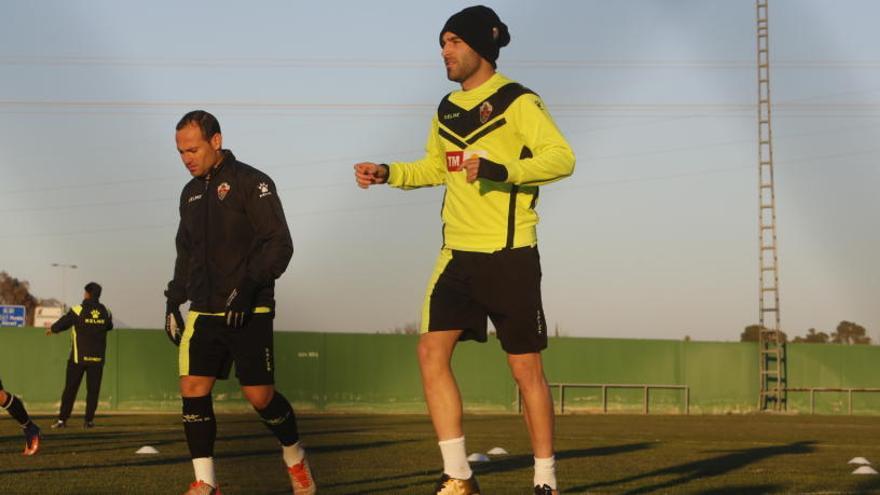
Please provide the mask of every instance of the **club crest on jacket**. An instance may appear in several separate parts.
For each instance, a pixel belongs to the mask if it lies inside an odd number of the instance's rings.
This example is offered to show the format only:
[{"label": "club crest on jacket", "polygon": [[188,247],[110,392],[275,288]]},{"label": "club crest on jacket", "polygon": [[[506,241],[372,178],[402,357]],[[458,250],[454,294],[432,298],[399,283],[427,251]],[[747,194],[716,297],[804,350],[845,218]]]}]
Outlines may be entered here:
[{"label": "club crest on jacket", "polygon": [[224,200],[229,191],[230,191],[231,187],[227,182],[223,182],[218,186],[217,191],[218,197],[221,201]]},{"label": "club crest on jacket", "polygon": [[480,106],[479,113],[480,123],[485,124],[490,118],[494,109],[492,105],[488,101],[484,101]]}]

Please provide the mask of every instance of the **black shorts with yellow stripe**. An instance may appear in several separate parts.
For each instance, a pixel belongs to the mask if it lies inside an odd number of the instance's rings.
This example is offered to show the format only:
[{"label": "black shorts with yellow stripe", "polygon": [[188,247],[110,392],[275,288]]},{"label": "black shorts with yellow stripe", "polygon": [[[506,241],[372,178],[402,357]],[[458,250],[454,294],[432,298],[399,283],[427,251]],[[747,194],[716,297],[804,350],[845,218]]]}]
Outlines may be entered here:
[{"label": "black shorts with yellow stripe", "polygon": [[274,384],[273,312],[268,308],[259,307],[242,328],[232,328],[227,326],[225,316],[221,313],[205,313],[190,311],[187,317],[186,324],[179,351],[179,376],[208,376],[227,380],[232,365],[235,364],[235,372],[240,384],[245,386]]},{"label": "black shorts with yellow stripe", "polygon": [[422,314],[421,332],[463,330],[460,340],[476,340],[484,343],[487,339],[487,318],[491,319],[503,349],[510,354],[521,354],[541,351],[547,347],[546,322],[542,306],[540,285],[541,281],[540,259],[537,247],[527,246],[487,253],[442,249],[426,293]]}]

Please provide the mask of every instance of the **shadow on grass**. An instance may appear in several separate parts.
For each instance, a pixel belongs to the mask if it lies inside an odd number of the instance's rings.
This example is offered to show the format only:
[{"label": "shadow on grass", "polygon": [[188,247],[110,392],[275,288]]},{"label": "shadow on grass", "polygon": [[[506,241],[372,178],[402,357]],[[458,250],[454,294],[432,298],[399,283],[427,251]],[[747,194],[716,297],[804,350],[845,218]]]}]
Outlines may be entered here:
[{"label": "shadow on grass", "polygon": [[[557,460],[607,456],[647,449],[653,447],[652,443],[643,442],[637,443],[581,449],[572,449],[555,452],[555,456]],[[495,458],[490,462],[471,465],[474,472],[478,474],[500,473],[523,469],[531,469],[534,464],[534,457],[530,455],[518,455]]]},{"label": "shadow on grass", "polygon": [[[606,456],[646,449],[651,447],[652,443],[636,443],[621,445],[583,449],[573,449],[556,452],[557,459],[571,459]],[[496,458],[489,463],[473,464],[472,468],[477,475],[489,473],[499,473],[533,467],[534,459],[532,455],[519,455]],[[381,477],[372,477],[368,479],[324,484],[324,486],[334,488],[387,481],[391,482],[403,480],[409,478],[439,477],[441,470],[421,470],[397,475]],[[430,488],[435,480],[429,478],[429,480],[422,479],[406,484],[401,484],[390,486],[384,486],[380,489],[385,492],[396,490],[423,488]],[[372,488],[365,491],[345,492],[350,495],[355,495],[365,493],[376,493],[379,488]]]},{"label": "shadow on grass", "polygon": [[0,444],[8,442],[12,442],[19,443],[23,442],[24,438],[23,433],[19,433],[14,435],[8,435],[0,436]]},{"label": "shadow on grass", "polygon": [[[0,475],[9,474],[36,473],[58,473],[70,471],[80,471],[127,467],[145,467],[163,465],[171,465],[181,463],[189,463],[191,459],[187,456],[175,456],[173,457],[154,458],[135,461],[129,461],[98,464],[54,467],[44,467],[9,469],[0,469]],[[311,447],[308,451],[319,452],[334,452],[352,451],[383,447],[416,441],[414,440],[402,440],[400,441],[380,441],[358,444],[347,444],[327,446]],[[215,456],[218,460],[229,459],[235,459],[268,456],[280,456],[280,448],[276,447],[271,449],[264,449],[244,452],[222,453]]]},{"label": "shadow on grass", "polygon": [[[771,457],[793,454],[806,454],[814,451],[814,441],[803,441],[790,444],[732,451],[717,456],[655,470],[644,473],[615,480],[566,488],[571,492],[580,492],[611,487],[615,485],[664,476],[675,476],[670,480],[646,485],[623,492],[627,494],[639,494],[657,491],[664,492],[697,479],[703,479],[725,474]],[[718,493],[715,489],[710,493]]]},{"label": "shadow on grass", "polygon": [[431,493],[433,488],[433,481],[432,483],[410,484],[403,484],[387,486],[380,489],[369,489],[358,491],[346,492],[346,495],[363,495],[381,493]]},{"label": "shadow on grass", "polygon": [[91,455],[101,452],[117,452],[121,455],[134,454],[137,449],[146,445],[156,448],[164,448],[168,446],[184,443],[184,439],[170,439],[164,440],[150,439],[146,441],[132,442],[112,443],[106,442],[102,443],[66,444],[59,445],[55,444],[46,445],[44,440],[42,452],[50,452],[54,455],[58,455],[84,453]]},{"label": "shadow on grass", "polygon": [[[112,431],[98,432],[92,430],[78,431],[75,433],[59,432],[55,430],[48,430],[44,427],[41,432],[41,438],[55,438],[69,440],[79,440],[83,439],[96,440],[124,438],[138,436],[143,436],[143,434],[134,432],[129,433],[125,432]],[[19,440],[24,438],[23,434],[18,434],[9,436],[0,436],[0,442],[12,439]]]},{"label": "shadow on grass", "polygon": [[[144,445],[159,447],[186,443],[182,426],[179,432],[168,432],[161,435],[141,432],[106,431],[100,432],[92,431],[55,431],[43,433],[43,439],[44,449],[50,448],[53,454],[67,454],[79,452],[87,452],[92,455],[99,452],[135,450]],[[219,435],[217,441],[218,445],[228,442],[245,441],[249,442],[264,437],[270,440],[275,438],[268,430],[260,432],[225,435]],[[19,451],[24,442],[24,435],[12,435],[8,436],[0,436],[0,445],[10,444],[9,451]],[[342,451],[352,449],[351,445],[334,446],[311,446],[307,445],[308,451],[327,452]],[[360,429],[341,430],[349,433],[364,431]],[[383,442],[373,443],[371,447],[380,447],[384,446]],[[318,436],[311,433],[307,437]],[[416,440],[405,440],[401,442],[410,442]]]},{"label": "shadow on grass", "polygon": [[342,434],[353,433],[372,433],[374,430],[366,428],[352,428],[346,429],[324,430],[312,430],[304,429],[300,427],[301,435],[306,438],[324,435]]},{"label": "shadow on grass", "polygon": [[[372,483],[388,481],[396,481],[416,477],[426,477],[437,473],[439,478],[439,473],[435,471],[429,471],[421,470],[398,475],[379,477],[370,477],[366,479],[333,483],[324,483],[323,486],[330,487],[335,487],[354,486],[366,483]],[[410,484],[405,485],[383,486],[381,490],[385,490],[418,486],[418,484]],[[373,491],[378,490],[374,488]],[[356,492],[352,492],[352,495]]]},{"label": "shadow on grass", "polygon": [[93,454],[98,452],[135,449],[146,444],[156,447],[171,445],[184,441],[183,433],[169,432],[161,434],[138,432],[105,431],[99,432],[93,430],[72,432],[44,431],[42,437],[43,447],[51,450],[53,454],[64,454],[80,452],[87,452]]},{"label": "shadow on grass", "polygon": [[362,444],[347,444],[333,445],[311,446],[307,446],[307,452],[324,453],[334,453],[346,451],[367,449],[370,448],[379,448],[394,445],[398,445],[410,443],[419,441],[414,439],[405,439],[401,440],[376,441]]},{"label": "shadow on grass", "polygon": [[866,479],[860,482],[856,485],[855,492],[858,493],[880,493],[880,476],[876,475],[871,476],[867,476]]},{"label": "shadow on grass", "polygon": [[335,415],[331,414],[323,416],[303,416],[297,415],[297,421],[301,431],[312,433],[316,433],[333,430],[324,428],[336,426],[336,422],[342,423],[346,429],[351,424],[357,424],[364,430],[404,428],[412,426],[430,431],[430,423],[422,416],[415,416],[407,415],[399,416],[394,414],[388,415],[379,415],[375,414],[365,415]]},{"label": "shadow on grass", "polygon": [[[43,429],[42,442],[45,449],[51,445],[52,452],[61,454],[86,450],[91,453],[121,449],[136,448],[144,444],[137,439],[144,439],[146,435],[133,433],[107,432],[100,433],[96,432],[67,434],[54,432],[47,432]],[[16,435],[12,436],[0,436],[0,447],[8,442],[15,447],[10,450],[19,450],[19,444],[24,445],[24,435]],[[148,438],[150,444],[155,446],[171,444],[184,439],[157,439],[153,436]],[[4,446],[0,451],[5,450]]]},{"label": "shadow on grass", "polygon": [[784,492],[782,485],[765,484],[757,485],[738,485],[721,488],[715,488],[694,492],[699,495],[753,495]]}]

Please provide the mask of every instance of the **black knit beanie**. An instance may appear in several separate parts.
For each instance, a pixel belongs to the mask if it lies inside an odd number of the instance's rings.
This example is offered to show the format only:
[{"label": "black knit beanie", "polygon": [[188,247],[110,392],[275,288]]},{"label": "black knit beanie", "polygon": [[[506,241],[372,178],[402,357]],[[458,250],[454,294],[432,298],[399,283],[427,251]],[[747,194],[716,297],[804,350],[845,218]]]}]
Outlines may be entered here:
[{"label": "black knit beanie", "polygon": [[[469,45],[476,52],[491,63],[493,67],[497,67],[496,61],[499,55],[500,48],[509,44],[510,40],[509,30],[492,9],[484,6],[479,5],[466,8],[451,16],[444,25],[440,33],[440,42],[442,47],[442,37],[445,32],[451,32],[457,35]],[[497,28],[497,37],[493,37],[493,28]]]}]

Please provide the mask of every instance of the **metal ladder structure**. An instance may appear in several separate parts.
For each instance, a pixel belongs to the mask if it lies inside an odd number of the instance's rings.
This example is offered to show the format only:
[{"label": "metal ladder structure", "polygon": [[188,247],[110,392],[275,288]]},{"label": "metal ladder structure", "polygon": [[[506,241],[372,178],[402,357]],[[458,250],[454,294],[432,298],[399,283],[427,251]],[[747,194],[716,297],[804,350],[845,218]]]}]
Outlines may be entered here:
[{"label": "metal ladder structure", "polygon": [[785,338],[780,329],[779,283],[772,142],[768,28],[768,0],[756,0],[757,22],[758,117],[759,201],[759,242],[760,274],[759,313],[760,326],[759,339],[760,384],[759,409],[781,411],[786,408]]}]

